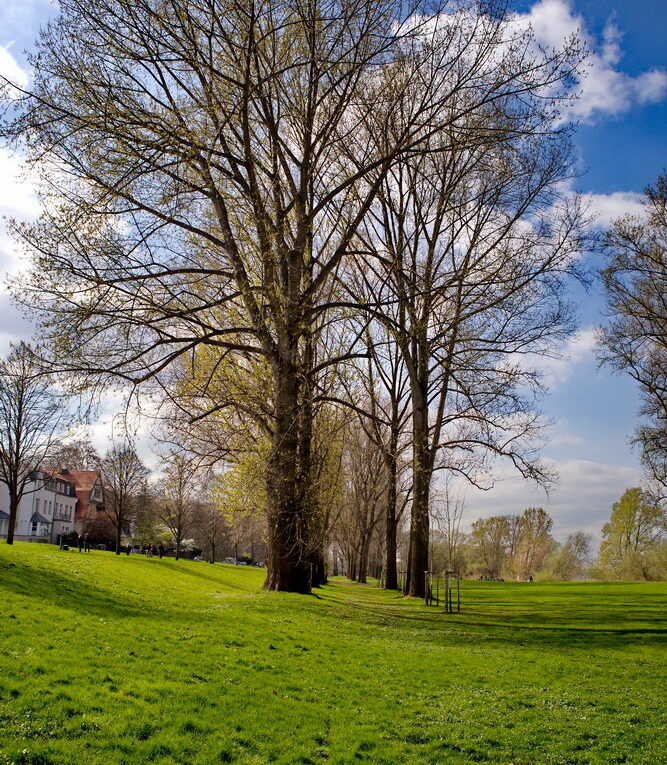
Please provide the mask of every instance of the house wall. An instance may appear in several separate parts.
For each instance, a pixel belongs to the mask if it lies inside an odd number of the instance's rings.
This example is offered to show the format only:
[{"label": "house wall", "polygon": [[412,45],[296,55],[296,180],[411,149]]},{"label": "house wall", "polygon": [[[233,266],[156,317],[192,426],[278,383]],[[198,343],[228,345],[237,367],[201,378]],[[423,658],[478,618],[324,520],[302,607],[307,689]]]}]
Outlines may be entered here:
[{"label": "house wall", "polygon": [[[71,532],[74,528],[74,518],[76,502],[76,497],[68,494],[74,490],[72,485],[54,478],[46,483],[42,477],[29,481],[20,503],[15,532],[15,539],[22,541],[46,541],[55,542],[58,535]],[[9,494],[5,484],[0,484],[0,508],[9,514]],[[47,522],[33,524],[32,519],[34,513],[39,513]]]}]

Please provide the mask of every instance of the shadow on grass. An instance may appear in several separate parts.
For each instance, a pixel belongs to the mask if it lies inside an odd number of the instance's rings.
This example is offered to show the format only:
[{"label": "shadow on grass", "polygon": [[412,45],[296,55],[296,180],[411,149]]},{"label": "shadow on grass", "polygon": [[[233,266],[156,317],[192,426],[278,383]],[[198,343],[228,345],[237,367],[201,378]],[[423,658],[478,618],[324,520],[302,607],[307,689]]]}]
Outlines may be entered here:
[{"label": "shadow on grass", "polygon": [[4,564],[0,566],[0,589],[9,592],[82,614],[111,618],[115,617],[122,618],[146,615],[145,607],[140,604],[132,604],[118,597],[112,597],[107,590],[95,586],[88,581],[79,579],[73,580],[71,576],[52,570],[46,570],[16,563],[11,565]]},{"label": "shadow on grass", "polygon": [[[260,590],[262,583],[258,576],[257,580],[249,579],[247,584],[230,583],[229,579],[221,580],[219,576],[208,574],[209,568],[200,568],[209,565],[202,562],[196,562],[184,560],[177,561],[171,558],[164,558],[155,562],[160,566],[176,572],[182,574],[202,579],[212,582],[217,586],[251,593]],[[252,569],[250,569],[246,572],[251,575],[256,572]],[[245,575],[246,571],[242,574],[239,570],[238,574]]]},{"label": "shadow on grass", "polygon": [[[353,591],[338,586],[343,582],[328,586],[320,598],[349,609],[360,615],[371,616],[400,623],[414,623],[427,628],[429,635],[436,639],[443,636],[456,640],[457,631],[465,633],[465,639],[469,641],[471,631],[479,631],[479,637],[487,641],[518,644],[531,647],[546,646],[583,649],[621,647],[635,644],[648,645],[663,645],[667,636],[667,629],[660,626],[659,602],[654,609],[629,606],[625,603],[615,603],[613,608],[582,603],[579,609],[575,603],[562,613],[550,611],[548,604],[531,603],[531,608],[517,609],[515,601],[510,604],[499,603],[496,613],[488,603],[464,606],[461,614],[444,615],[442,607],[425,607],[420,601],[403,597],[400,593],[388,592],[371,599],[375,592],[358,592],[359,600]],[[644,626],[652,620],[656,620],[658,626]]]}]

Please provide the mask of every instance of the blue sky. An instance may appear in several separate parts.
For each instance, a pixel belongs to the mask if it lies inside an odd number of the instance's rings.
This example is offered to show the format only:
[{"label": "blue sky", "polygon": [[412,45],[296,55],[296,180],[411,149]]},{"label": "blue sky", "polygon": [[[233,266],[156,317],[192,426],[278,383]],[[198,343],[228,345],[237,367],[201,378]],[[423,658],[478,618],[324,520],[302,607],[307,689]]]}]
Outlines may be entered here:
[{"label": "blue sky", "polygon": [[[516,0],[516,11],[529,17],[539,41],[553,45],[576,28],[586,40],[591,51],[589,74],[581,86],[581,97],[572,114],[579,122],[576,140],[583,176],[576,181],[576,190],[584,192],[601,225],[626,212],[639,213],[642,190],[667,166],[667,6],[666,0],[542,0],[535,2]],[[466,491],[468,521],[483,515],[520,511],[528,505],[541,504],[552,513],[557,538],[570,532],[582,528],[598,536],[612,504],[625,488],[640,481],[639,461],[629,442],[637,422],[638,393],[631,380],[597,369],[594,326],[601,321],[602,298],[597,288],[588,293],[578,290],[573,293],[579,305],[580,330],[563,350],[563,358],[544,367],[552,385],[542,408],[555,422],[543,454],[560,471],[559,487],[546,498],[499,465],[496,488],[488,492]],[[0,73],[26,81],[28,76],[23,50],[30,48],[40,26],[54,11],[54,4],[45,0],[4,0],[0,5]],[[30,217],[39,211],[28,180],[21,179],[19,160],[0,146],[0,214]],[[0,354],[5,352],[11,340],[30,335],[30,325],[17,314],[0,283]],[[19,272],[21,266],[13,247],[0,226],[0,274]],[[107,414],[91,431],[102,450],[110,433],[111,402]]]}]

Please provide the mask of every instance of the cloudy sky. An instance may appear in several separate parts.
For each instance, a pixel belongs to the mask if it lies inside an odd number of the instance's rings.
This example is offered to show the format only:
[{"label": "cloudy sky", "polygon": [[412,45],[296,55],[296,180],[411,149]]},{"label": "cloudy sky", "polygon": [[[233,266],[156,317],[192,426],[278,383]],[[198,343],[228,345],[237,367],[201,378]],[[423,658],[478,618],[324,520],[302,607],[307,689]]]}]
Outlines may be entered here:
[{"label": "cloudy sky", "polygon": [[[662,0],[542,0],[538,2],[516,0],[516,10],[530,20],[539,41],[552,47],[577,30],[586,41],[591,52],[580,96],[571,113],[579,123],[576,141],[583,173],[576,189],[586,195],[601,227],[623,213],[641,211],[641,192],[667,165],[667,47],[663,38],[667,23],[667,4]],[[580,330],[562,350],[562,359],[549,362],[547,371],[552,387],[544,402],[544,413],[555,421],[543,454],[560,474],[559,486],[546,497],[506,470],[499,469],[499,479],[491,492],[467,491],[467,515],[470,521],[482,515],[521,511],[527,505],[540,504],[553,515],[555,535],[562,539],[569,532],[582,528],[597,537],[612,505],[624,489],[640,481],[639,460],[629,445],[639,405],[637,391],[631,381],[596,368],[595,327],[601,320],[602,301],[598,290],[575,295],[579,305]],[[0,73],[23,85],[30,81],[24,51],[30,48],[40,26],[55,12],[55,4],[46,0],[4,0],[0,4]],[[23,176],[20,160],[0,145],[0,215],[25,218],[36,215],[39,209],[28,178]],[[4,286],[0,286],[0,353],[5,353],[11,340],[30,336],[31,327],[11,305]],[[20,274],[21,262],[2,226],[0,226],[0,274]],[[93,435],[102,451],[111,428],[109,415],[94,428]]]}]

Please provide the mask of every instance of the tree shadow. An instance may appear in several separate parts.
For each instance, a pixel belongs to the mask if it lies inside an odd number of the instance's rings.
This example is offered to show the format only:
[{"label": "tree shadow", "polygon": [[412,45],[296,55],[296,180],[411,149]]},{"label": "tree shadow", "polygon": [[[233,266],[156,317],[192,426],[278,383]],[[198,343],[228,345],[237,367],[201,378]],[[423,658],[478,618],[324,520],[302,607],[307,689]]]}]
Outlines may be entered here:
[{"label": "tree shadow", "polygon": [[87,580],[79,579],[73,580],[72,577],[52,569],[45,570],[15,563],[17,564],[0,564],[0,588],[20,596],[47,603],[80,614],[111,618],[124,618],[147,615],[146,607],[141,604],[133,604],[119,596],[110,595],[110,591],[96,586]]},{"label": "tree shadow", "polygon": [[[212,582],[219,587],[247,592],[257,591],[258,587],[258,583],[251,580],[246,584],[231,583],[228,579],[221,580],[219,576],[209,574],[207,569],[201,569],[200,566],[205,566],[210,565],[203,562],[182,560],[177,561],[170,558],[164,558],[161,560],[155,561],[155,563],[178,573]],[[252,573],[251,569],[246,573]]]},{"label": "tree shadow", "polygon": [[[436,641],[444,637],[455,640],[461,632],[468,641],[474,632],[481,640],[507,644],[519,644],[524,646],[586,649],[622,647],[633,645],[663,645],[667,636],[667,629],[660,626],[645,626],[657,617],[656,610],[663,598],[656,598],[655,609],[617,601],[612,608],[609,604],[581,608],[571,605],[565,613],[550,612],[543,604],[536,604],[529,608],[516,608],[516,601],[499,602],[497,611],[491,610],[485,602],[484,607],[463,605],[461,614],[445,614],[443,607],[426,606],[415,599],[406,599],[398,593],[379,594],[375,600],[354,598],[350,590],[336,589],[335,583],[320,597],[364,616],[366,620],[370,617],[383,621],[392,620],[397,624],[417,623]],[[610,626],[616,621],[619,626]]]}]

